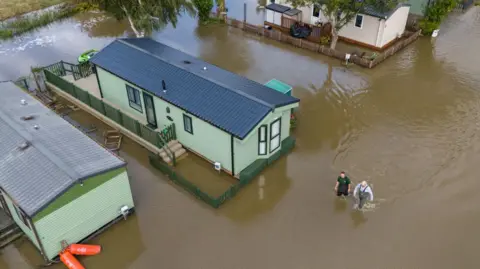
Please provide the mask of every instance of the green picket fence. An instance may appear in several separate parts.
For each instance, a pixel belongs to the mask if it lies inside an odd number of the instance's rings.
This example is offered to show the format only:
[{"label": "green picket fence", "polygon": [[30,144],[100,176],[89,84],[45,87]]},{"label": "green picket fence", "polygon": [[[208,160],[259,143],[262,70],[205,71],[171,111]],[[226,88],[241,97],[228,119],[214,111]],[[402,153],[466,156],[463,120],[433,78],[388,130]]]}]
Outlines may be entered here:
[{"label": "green picket fence", "polygon": [[[144,125],[110,105],[97,98],[88,92],[80,88],[68,81],[60,77],[54,73],[49,69],[58,70],[58,67],[48,69],[44,69],[46,80],[65,92],[79,100],[127,129],[147,141],[159,148],[161,148],[169,142],[176,139],[175,126],[173,123],[169,125],[160,132],[155,131]],[[171,157],[175,164],[174,158],[172,155]]]},{"label": "green picket fence", "polygon": [[222,204],[236,196],[236,194],[253,180],[270,164],[283,155],[289,152],[295,146],[295,139],[292,137],[287,137],[282,143],[282,149],[278,151],[278,155],[273,155],[268,159],[261,159],[257,160],[246,168],[241,171],[239,181],[235,184],[231,186],[222,194],[216,197],[212,197],[207,193],[203,191],[197,186],[180,175],[175,169],[164,162],[159,156],[152,154],[149,155],[149,163],[166,175],[174,183],[182,187],[195,196],[215,208],[219,208]]}]

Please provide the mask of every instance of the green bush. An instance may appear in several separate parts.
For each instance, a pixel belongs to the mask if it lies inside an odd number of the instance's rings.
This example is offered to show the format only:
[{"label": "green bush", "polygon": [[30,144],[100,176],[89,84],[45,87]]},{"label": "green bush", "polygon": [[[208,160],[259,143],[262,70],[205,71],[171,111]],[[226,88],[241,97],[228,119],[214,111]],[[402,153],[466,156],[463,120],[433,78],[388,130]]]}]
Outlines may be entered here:
[{"label": "green bush", "polygon": [[193,2],[198,12],[198,14],[200,22],[205,23],[209,22],[210,20],[210,14],[212,10],[214,5],[213,0],[193,0]]},{"label": "green bush", "polygon": [[434,30],[438,29],[443,20],[447,17],[449,13],[456,5],[458,1],[456,0],[437,0],[425,8],[425,14],[424,18],[420,21],[419,26],[423,34],[430,35]]},{"label": "green bush", "polygon": [[320,39],[320,44],[323,45],[329,45],[330,43],[330,37],[328,36],[322,36]]}]

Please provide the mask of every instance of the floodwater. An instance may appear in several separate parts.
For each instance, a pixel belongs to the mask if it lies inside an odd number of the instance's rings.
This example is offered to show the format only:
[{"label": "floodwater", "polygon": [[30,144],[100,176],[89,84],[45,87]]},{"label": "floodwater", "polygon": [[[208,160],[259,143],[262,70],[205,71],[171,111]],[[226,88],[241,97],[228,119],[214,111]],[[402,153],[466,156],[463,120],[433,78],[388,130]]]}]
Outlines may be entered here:
[{"label": "floodwater", "polygon": [[[293,152],[270,167],[236,197],[216,211],[167,181],[148,164],[145,150],[126,140],[120,155],[128,161],[132,187],[137,210],[133,217],[114,226],[93,241],[105,247],[101,255],[80,259],[87,268],[166,268],[173,269],[206,268],[216,269],[271,268],[280,269],[335,268],[480,268],[477,252],[480,235],[475,231],[480,224],[479,172],[480,152],[480,64],[480,9],[474,8],[463,14],[454,14],[445,22],[437,39],[423,38],[371,71],[354,66],[346,69],[338,61],[218,25],[197,28],[192,18],[183,18],[176,29],[168,27],[152,37],[232,71],[263,83],[274,77],[294,86],[294,95],[301,98],[297,129],[293,134],[297,139],[297,145]],[[0,43],[0,79],[13,79],[28,72],[30,65],[43,65],[61,60],[74,61],[78,54],[90,48],[100,48],[117,36],[129,35],[127,25],[103,19],[101,14],[91,14],[58,23],[13,41]],[[376,198],[374,210],[364,213],[353,211],[351,201],[336,200],[333,193],[334,183],[339,170],[345,170],[354,182],[368,180],[373,186]],[[0,268],[35,268],[42,260],[28,241],[19,241],[4,250],[0,258]],[[243,6],[232,2],[229,6],[231,13],[236,5],[242,18]],[[96,122],[85,115],[77,115],[79,121]],[[254,9],[252,17],[260,16]]]}]

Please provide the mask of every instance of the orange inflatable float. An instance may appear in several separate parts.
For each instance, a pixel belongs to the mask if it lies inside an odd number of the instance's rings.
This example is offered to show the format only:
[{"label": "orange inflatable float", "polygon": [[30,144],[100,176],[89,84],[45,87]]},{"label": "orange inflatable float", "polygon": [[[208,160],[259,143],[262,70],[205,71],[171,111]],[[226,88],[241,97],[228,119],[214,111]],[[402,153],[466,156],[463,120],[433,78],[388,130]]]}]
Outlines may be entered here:
[{"label": "orange inflatable float", "polygon": [[97,245],[74,244],[73,244],[72,244],[67,248],[68,252],[69,252],[74,255],[96,255],[100,253],[101,251],[101,246]]},{"label": "orange inflatable float", "polygon": [[70,269],[86,269],[80,263],[70,252],[66,251],[60,253],[60,260]]}]

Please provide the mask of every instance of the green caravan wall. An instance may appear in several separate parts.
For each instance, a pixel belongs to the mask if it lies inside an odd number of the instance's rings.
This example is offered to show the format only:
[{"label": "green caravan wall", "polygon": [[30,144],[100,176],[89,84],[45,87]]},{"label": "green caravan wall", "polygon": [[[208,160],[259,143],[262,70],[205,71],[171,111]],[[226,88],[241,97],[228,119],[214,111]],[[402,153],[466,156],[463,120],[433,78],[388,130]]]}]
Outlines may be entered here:
[{"label": "green caravan wall", "polygon": [[30,227],[27,227],[21,219],[21,218],[17,213],[15,209],[15,205],[14,204],[7,195],[4,195],[5,200],[11,213],[12,217],[16,223],[26,235],[40,251],[40,248],[37,240],[33,231]]},{"label": "green caravan wall", "polygon": [[48,213],[39,212],[40,218],[34,218],[35,226],[44,247],[46,256],[50,259],[56,256],[61,249],[61,241],[66,240],[69,244],[78,242],[94,232],[109,222],[121,215],[120,208],[125,205],[130,208],[134,207],[128,176],[125,168],[121,168],[88,179],[84,181],[83,186],[77,185],[73,187],[63,195],[57,199],[63,201],[59,204],[51,204],[54,208],[47,207],[44,211]]},{"label": "green caravan wall", "polygon": [[[175,122],[177,140],[186,147],[192,150],[213,162],[220,162],[226,170],[231,171],[231,140],[230,135],[223,131],[206,122],[163,100],[146,91],[147,94],[153,95],[158,127],[161,129]],[[146,120],[145,116],[129,106],[125,83],[137,89],[141,92],[143,109],[144,109],[143,94],[143,90],[135,85],[130,84],[122,79],[111,74],[101,68],[97,68],[103,95],[105,99],[121,108],[123,112],[142,118]],[[192,118],[193,135],[184,130],[183,114],[186,114]],[[168,115],[173,121],[167,120]],[[166,112],[168,106],[170,113]]]},{"label": "green caravan wall", "polygon": [[123,112],[130,115],[134,118],[139,119],[143,119],[144,123],[146,121],[146,117],[144,113],[144,102],[143,97],[141,94],[142,112],[140,112],[129,105],[128,94],[127,96],[126,84],[135,88],[135,86],[115,76],[99,67],[97,67],[97,74],[100,84],[103,96],[103,99],[110,103],[114,104]]},{"label": "green caravan wall", "polygon": [[[167,121],[171,125],[171,121],[167,119],[167,115],[172,119],[175,124],[177,140],[186,147],[192,150],[213,162],[220,162],[223,168],[231,172],[231,135],[204,121],[191,114],[160,99],[155,97],[154,102],[158,122],[163,122]],[[183,117],[184,114],[192,118],[193,135],[185,131]],[[170,113],[166,112],[168,106]]]},{"label": "green caravan wall", "polygon": [[[281,141],[290,136],[290,122],[291,108],[299,105],[297,104],[291,106],[287,106],[276,110],[266,116],[244,140],[235,139],[234,147],[235,157],[235,169],[236,175],[245,168],[256,160],[261,159],[268,158],[282,148],[280,147],[271,154],[269,148],[270,124],[280,117],[281,117]],[[267,155],[258,155],[258,133],[261,125],[267,125]]]}]

